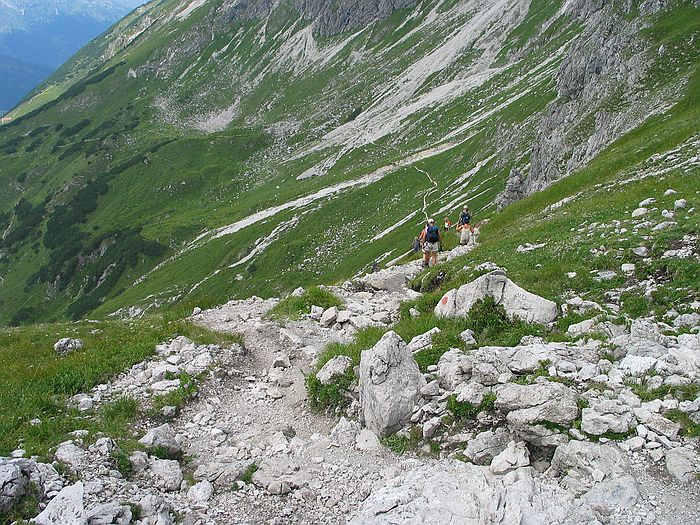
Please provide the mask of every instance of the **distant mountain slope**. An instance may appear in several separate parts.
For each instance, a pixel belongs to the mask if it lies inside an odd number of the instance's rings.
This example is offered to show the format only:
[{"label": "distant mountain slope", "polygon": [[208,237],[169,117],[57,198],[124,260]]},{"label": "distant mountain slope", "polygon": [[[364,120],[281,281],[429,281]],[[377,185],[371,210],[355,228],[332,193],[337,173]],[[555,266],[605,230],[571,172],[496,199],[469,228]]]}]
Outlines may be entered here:
[{"label": "distant mountain slope", "polygon": [[[279,294],[307,283],[348,278],[375,262],[386,263],[404,255],[427,214],[441,217],[469,202],[480,218],[589,164],[612,144],[650,121],[669,126],[666,116],[696,88],[700,64],[700,8],[694,1],[507,0],[354,0],[346,2],[307,1],[163,0],[139,8],[83,49],[12,115],[21,117],[0,128],[0,298],[0,321],[15,323],[69,316],[125,314],[177,304],[217,302],[236,296]],[[675,133],[663,148],[689,148],[695,125]],[[630,166],[610,166],[612,174]]]},{"label": "distant mountain slope", "polygon": [[28,93],[49,75],[51,70],[41,66],[25,63],[6,55],[0,55],[0,112],[5,112],[14,106],[24,94]]},{"label": "distant mountain slope", "polygon": [[0,109],[9,110],[50,74],[87,43],[144,1],[138,0],[77,0],[22,0],[1,0],[0,5],[0,68],[2,72],[0,88]]}]

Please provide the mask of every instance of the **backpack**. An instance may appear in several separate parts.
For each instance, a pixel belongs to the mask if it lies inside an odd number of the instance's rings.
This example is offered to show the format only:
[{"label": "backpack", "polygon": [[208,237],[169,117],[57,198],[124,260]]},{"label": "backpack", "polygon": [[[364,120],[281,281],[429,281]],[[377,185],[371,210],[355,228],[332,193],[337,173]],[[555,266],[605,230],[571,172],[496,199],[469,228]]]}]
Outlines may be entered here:
[{"label": "backpack", "polygon": [[435,242],[439,242],[439,228],[436,226],[428,226],[426,229],[426,239],[425,237],[426,242],[434,243]]},{"label": "backpack", "polygon": [[471,217],[470,213],[466,212],[467,213],[463,212],[460,216],[460,221],[459,221],[461,225],[468,224],[469,224]]}]

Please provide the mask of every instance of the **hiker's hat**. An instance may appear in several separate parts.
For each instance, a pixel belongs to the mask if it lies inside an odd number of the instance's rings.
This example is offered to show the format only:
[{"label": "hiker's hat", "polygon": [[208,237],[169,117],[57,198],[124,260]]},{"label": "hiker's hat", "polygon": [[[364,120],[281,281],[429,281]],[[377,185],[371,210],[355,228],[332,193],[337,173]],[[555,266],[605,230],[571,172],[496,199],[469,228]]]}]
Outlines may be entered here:
[{"label": "hiker's hat", "polygon": [[432,218],[429,218],[427,222],[429,223],[433,223],[436,221]]}]

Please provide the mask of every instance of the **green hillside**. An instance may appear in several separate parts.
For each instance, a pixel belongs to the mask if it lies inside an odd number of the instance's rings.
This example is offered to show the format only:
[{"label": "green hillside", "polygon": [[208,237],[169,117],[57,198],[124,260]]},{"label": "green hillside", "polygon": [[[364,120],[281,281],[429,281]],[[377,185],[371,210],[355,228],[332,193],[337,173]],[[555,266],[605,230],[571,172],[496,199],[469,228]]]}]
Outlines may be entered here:
[{"label": "green hillside", "polygon": [[[479,219],[495,217],[483,235],[498,244],[506,233],[510,243],[534,242],[556,226],[564,244],[570,218],[523,229],[524,207],[590,190],[592,199],[611,198],[590,189],[644,166],[656,154],[677,150],[679,158],[697,150],[700,8],[691,0],[670,2],[662,12],[641,12],[638,2],[617,2],[602,8],[552,1],[490,2],[480,11],[468,0],[432,0],[336,29],[331,11],[307,12],[295,2],[283,2],[268,13],[237,11],[226,2],[190,3],[161,0],[126,18],[79,53],[30,100],[10,113],[16,119],[0,128],[0,322],[13,324],[142,312],[182,305],[220,303],[236,296],[281,294],[301,285],[347,279],[375,262],[386,263],[404,255],[426,214],[442,217],[468,201]],[[514,168],[528,175],[532,191],[574,171],[573,177],[497,215],[495,201]],[[680,181],[698,175],[698,164],[690,162]],[[563,245],[550,242],[549,249],[560,251]]]}]

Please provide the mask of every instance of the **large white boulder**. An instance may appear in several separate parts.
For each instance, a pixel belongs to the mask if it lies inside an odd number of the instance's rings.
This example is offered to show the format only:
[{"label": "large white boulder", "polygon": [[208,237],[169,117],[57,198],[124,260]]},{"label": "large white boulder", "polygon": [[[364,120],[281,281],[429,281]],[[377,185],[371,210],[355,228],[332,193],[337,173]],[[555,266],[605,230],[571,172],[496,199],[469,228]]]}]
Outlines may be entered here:
[{"label": "large white boulder", "polygon": [[465,317],[477,301],[492,297],[498,305],[502,305],[510,317],[516,317],[531,323],[539,323],[546,324],[554,321],[558,315],[558,307],[554,302],[531,293],[518,286],[507,278],[504,270],[495,270],[455,290],[448,291],[435,308],[435,315],[450,317]]},{"label": "large white boulder", "polygon": [[363,352],[361,359],[359,384],[361,405],[366,427],[380,436],[388,436],[401,429],[410,419],[414,404],[420,396],[420,390],[427,384],[415,360],[402,339],[394,331],[388,331],[372,349]]}]

